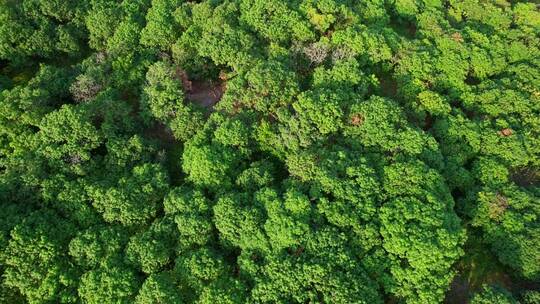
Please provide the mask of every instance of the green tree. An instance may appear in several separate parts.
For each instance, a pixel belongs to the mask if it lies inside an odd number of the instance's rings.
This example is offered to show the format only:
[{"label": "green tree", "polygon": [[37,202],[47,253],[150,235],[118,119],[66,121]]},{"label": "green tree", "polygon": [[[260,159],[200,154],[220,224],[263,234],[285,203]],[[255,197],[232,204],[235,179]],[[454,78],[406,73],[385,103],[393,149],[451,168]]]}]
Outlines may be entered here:
[{"label": "green tree", "polygon": [[140,304],[165,303],[184,303],[183,298],[178,289],[178,284],[169,272],[161,272],[159,273],[150,275],[143,283],[138,295],[137,295],[135,303]]},{"label": "green tree", "polygon": [[146,273],[155,273],[164,268],[167,264],[171,262],[171,257],[173,254],[175,244],[174,231],[174,224],[171,218],[166,217],[155,222],[145,231],[132,236],[126,248],[126,254],[127,260],[141,269]]},{"label": "green tree", "polygon": [[135,167],[126,174],[115,181],[104,181],[103,185],[98,184],[89,186],[88,190],[94,206],[102,215],[107,222],[119,222],[125,225],[130,225],[143,223],[155,218],[160,206],[160,204],[168,188],[168,177],[165,171],[160,165],[147,163]]},{"label": "green tree", "polygon": [[127,303],[133,302],[140,286],[140,280],[134,271],[122,264],[114,265],[115,264],[91,270],[82,275],[78,289],[78,294],[83,302],[95,304],[104,302]]},{"label": "green tree", "polygon": [[47,58],[65,54],[77,57],[82,48],[82,41],[85,37],[82,21],[87,8],[86,2],[80,1],[65,2],[61,1],[22,1],[14,2],[3,0],[0,6],[0,58],[19,61],[32,56]]},{"label": "green tree", "polygon": [[145,95],[143,102],[149,113],[144,116],[150,116],[167,125],[172,131],[175,137],[181,140],[188,140],[198,130],[202,127],[203,117],[203,113],[184,101],[184,93],[186,89],[182,85],[179,66],[175,69],[170,63],[161,61],[151,65],[146,76],[147,84],[144,89]]},{"label": "green tree", "polygon": [[4,278],[4,284],[9,287],[16,288],[31,303],[55,302],[64,303],[77,303],[76,292],[80,270],[72,266],[65,250],[71,238],[75,232],[75,225],[63,220],[54,212],[47,210],[40,210],[32,213],[12,229],[9,242],[2,255],[5,265]]},{"label": "green tree", "polygon": [[188,187],[179,187],[171,190],[164,201],[164,210],[167,215],[173,216],[175,222],[179,233],[179,243],[181,247],[202,246],[210,243],[213,239],[215,229],[211,218],[212,214],[211,211],[212,203],[205,197],[203,192],[198,190],[194,190]]},{"label": "green tree", "polygon": [[470,302],[472,304],[486,304],[496,303],[507,304],[505,303],[511,304],[518,303],[507,290],[497,286],[491,286],[485,285],[480,292],[476,293],[472,298]]},{"label": "green tree", "polygon": [[175,10],[183,1],[179,0],[151,0],[151,6],[146,17],[146,27],[141,32],[141,42],[143,45],[157,48],[161,50],[168,50],[172,44],[176,41],[181,33],[179,28],[175,21],[174,22],[173,14]]},{"label": "green tree", "polygon": [[69,242],[69,253],[78,265],[88,269],[93,269],[102,266],[106,266],[111,261],[117,260],[123,254],[123,250],[128,241],[128,234],[121,226],[117,225],[111,226],[97,225],[84,230],[79,231],[75,237]]},{"label": "green tree", "polygon": [[454,274],[451,269],[452,265],[463,253],[460,247],[464,241],[464,231],[460,228],[459,219],[453,211],[453,200],[443,178],[435,171],[428,168],[420,162],[397,164],[384,168],[385,173],[384,188],[387,198],[379,213],[379,217],[382,223],[380,232],[383,239],[383,248],[388,252],[390,259],[390,269],[391,277],[384,281],[385,288],[396,295],[406,298],[408,303],[441,302],[444,297],[444,293]]}]

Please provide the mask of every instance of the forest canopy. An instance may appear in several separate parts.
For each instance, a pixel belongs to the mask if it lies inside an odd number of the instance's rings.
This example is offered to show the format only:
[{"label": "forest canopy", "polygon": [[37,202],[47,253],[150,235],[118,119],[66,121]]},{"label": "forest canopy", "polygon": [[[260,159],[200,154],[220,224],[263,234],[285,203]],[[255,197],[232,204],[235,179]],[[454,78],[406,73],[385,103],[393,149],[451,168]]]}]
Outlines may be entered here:
[{"label": "forest canopy", "polygon": [[0,0],[0,303],[197,303],[204,304],[269,303],[474,303],[540,303],[540,5],[535,1],[493,0],[88,0]]}]

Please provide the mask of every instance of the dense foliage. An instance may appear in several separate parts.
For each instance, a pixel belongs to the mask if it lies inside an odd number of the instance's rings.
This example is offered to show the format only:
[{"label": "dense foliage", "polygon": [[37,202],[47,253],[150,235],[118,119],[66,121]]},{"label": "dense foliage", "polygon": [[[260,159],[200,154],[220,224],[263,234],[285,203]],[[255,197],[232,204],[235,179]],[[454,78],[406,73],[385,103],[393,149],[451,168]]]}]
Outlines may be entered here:
[{"label": "dense foliage", "polygon": [[538,303],[540,279],[540,7],[529,1],[493,0],[217,0],[195,1],[171,0],[0,0],[0,303],[439,303],[452,300],[465,272],[479,280],[466,282],[472,303]]}]

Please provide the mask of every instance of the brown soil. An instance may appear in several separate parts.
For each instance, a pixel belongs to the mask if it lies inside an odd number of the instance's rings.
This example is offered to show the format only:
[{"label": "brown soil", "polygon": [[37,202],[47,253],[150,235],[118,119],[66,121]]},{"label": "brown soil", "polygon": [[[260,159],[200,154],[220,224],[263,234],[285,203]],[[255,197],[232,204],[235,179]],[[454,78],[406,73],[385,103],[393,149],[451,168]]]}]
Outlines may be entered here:
[{"label": "brown soil", "polygon": [[526,167],[518,168],[511,171],[511,178],[513,182],[522,187],[540,186],[540,171],[538,168]]},{"label": "brown soil", "polygon": [[464,304],[469,302],[469,284],[466,279],[465,279],[460,276],[456,276],[451,284],[450,289],[446,294],[445,303],[448,304]]},{"label": "brown soil", "polygon": [[152,127],[145,130],[145,133],[146,137],[153,139],[157,139],[161,142],[167,145],[171,145],[171,144],[175,143],[176,140],[171,130],[165,125],[160,123],[156,123],[156,124],[152,126]]},{"label": "brown soil", "polygon": [[391,77],[389,76],[381,75],[379,78],[381,92],[383,96],[388,97],[393,97],[397,95],[398,87],[397,81]]},{"label": "brown soil", "polygon": [[198,81],[191,81],[191,90],[187,91],[186,94],[187,99],[200,105],[206,108],[212,108],[221,98],[225,90],[225,83],[216,82]]},{"label": "brown soil", "polygon": [[451,36],[454,41],[459,42],[460,42],[460,43],[464,41],[463,37],[462,37],[461,33],[457,32],[456,32],[451,35]]},{"label": "brown soil", "polygon": [[501,272],[494,272],[489,274],[489,276],[483,277],[483,282],[477,282],[471,281],[471,278],[466,278],[465,275],[456,275],[450,286],[450,288],[446,295],[444,302],[446,304],[468,304],[472,296],[482,288],[483,284],[500,286],[510,290],[515,287],[509,275]]},{"label": "brown soil", "polygon": [[500,135],[505,137],[509,136],[513,134],[513,130],[509,128],[505,128],[500,131],[499,132]]},{"label": "brown soil", "polygon": [[206,81],[190,80],[188,74],[182,69],[178,68],[176,71],[176,76],[181,82],[183,87],[186,94],[187,99],[198,104],[203,107],[210,108],[214,106],[221,98],[225,90],[225,83],[226,77],[220,73],[220,81]]},{"label": "brown soil", "polygon": [[360,126],[364,121],[364,117],[360,114],[356,114],[351,117],[350,123],[355,126]]}]

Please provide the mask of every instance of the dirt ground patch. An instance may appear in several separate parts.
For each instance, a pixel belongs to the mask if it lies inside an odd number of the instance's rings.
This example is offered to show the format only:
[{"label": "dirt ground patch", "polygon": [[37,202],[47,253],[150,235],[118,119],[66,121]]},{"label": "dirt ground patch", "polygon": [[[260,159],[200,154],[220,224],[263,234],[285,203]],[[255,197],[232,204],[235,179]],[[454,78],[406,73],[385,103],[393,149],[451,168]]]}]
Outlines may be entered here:
[{"label": "dirt ground patch", "polygon": [[151,127],[146,129],[145,132],[146,137],[153,139],[157,139],[161,142],[167,144],[165,145],[170,145],[174,144],[176,140],[173,133],[170,129],[170,128],[165,125],[161,123],[156,123]]},{"label": "dirt ground patch", "polygon": [[221,98],[225,90],[225,82],[221,80],[215,81],[211,81],[191,80],[186,72],[181,69],[177,69],[177,77],[181,80],[184,90],[186,94],[186,98],[190,101],[198,104],[203,107],[208,108],[212,108]]},{"label": "dirt ground patch", "polygon": [[225,88],[225,83],[216,83],[208,82],[192,81],[191,90],[186,92],[187,99],[200,105],[206,108],[210,108],[217,104],[223,95]]},{"label": "dirt ground patch", "polygon": [[456,276],[451,285],[449,290],[446,295],[445,304],[464,304],[469,302],[470,292],[469,284],[466,279],[461,276]]},{"label": "dirt ground patch", "polygon": [[511,178],[513,182],[522,187],[540,186],[540,171],[538,168],[526,167],[518,168],[511,171]]}]

